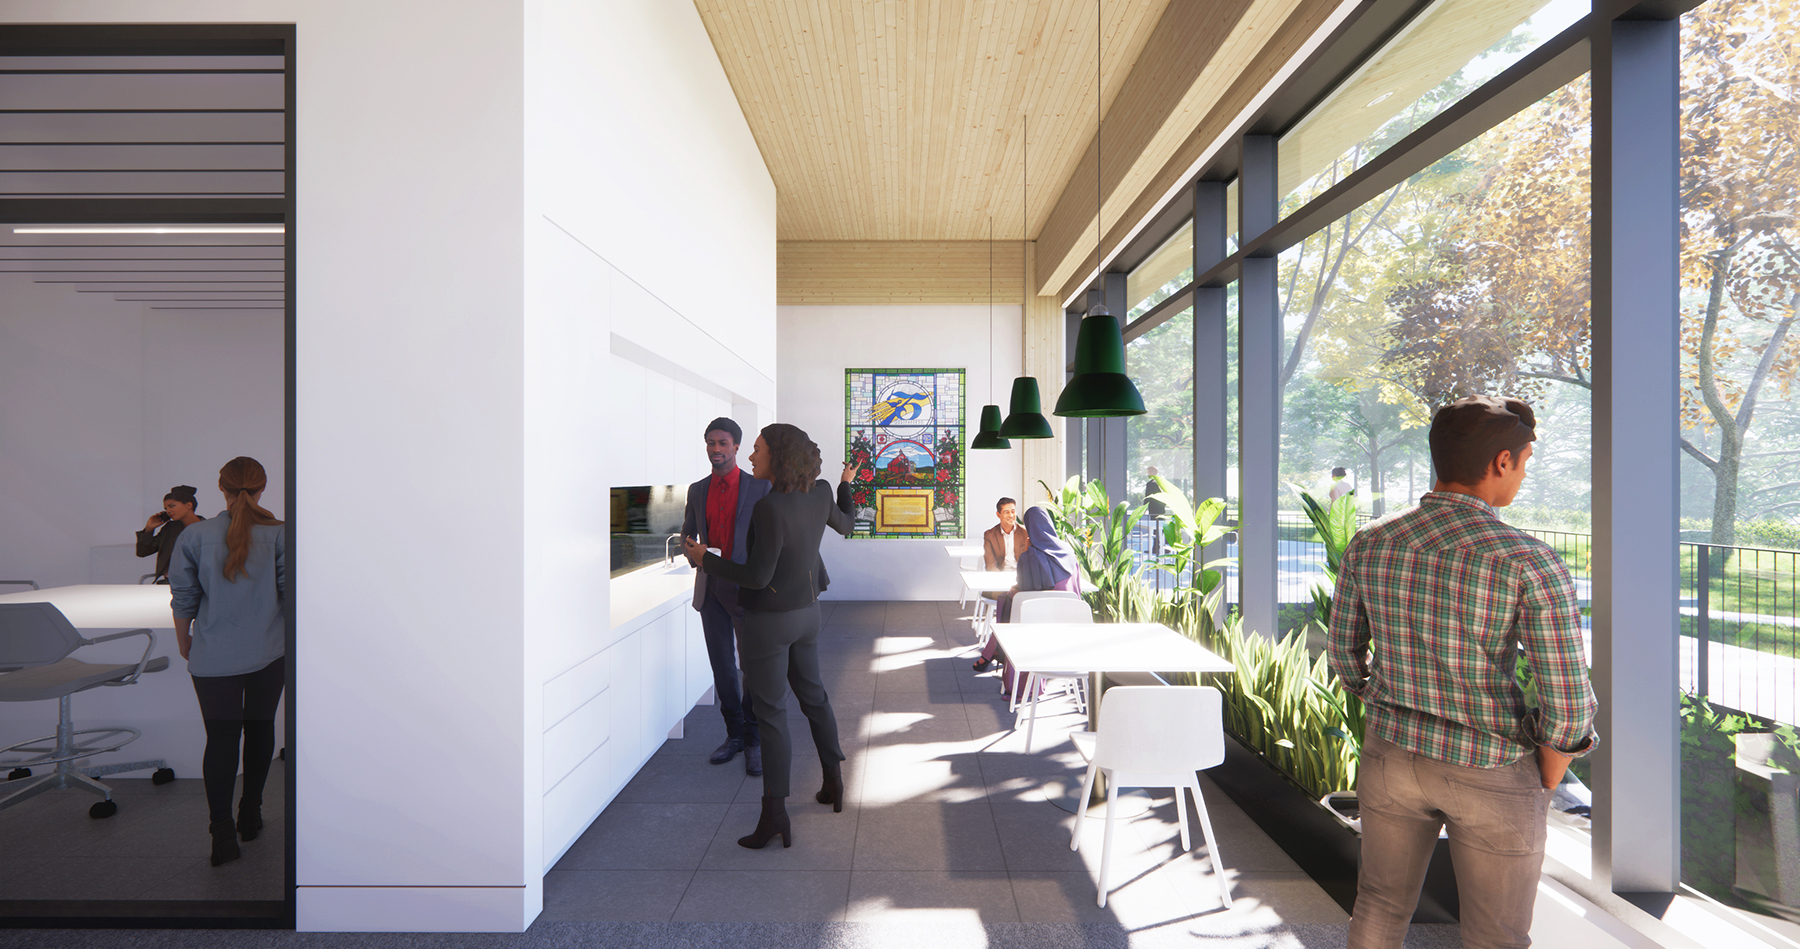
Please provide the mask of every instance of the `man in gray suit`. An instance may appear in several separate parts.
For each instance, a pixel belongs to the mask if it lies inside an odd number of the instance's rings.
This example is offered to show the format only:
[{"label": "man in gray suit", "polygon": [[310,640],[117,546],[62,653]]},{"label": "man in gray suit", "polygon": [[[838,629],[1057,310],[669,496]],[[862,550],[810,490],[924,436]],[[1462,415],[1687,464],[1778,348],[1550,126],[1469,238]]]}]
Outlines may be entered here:
[{"label": "man in gray suit", "polygon": [[[683,537],[705,537],[704,543],[735,563],[745,563],[751,513],[757,501],[769,493],[772,485],[741,470],[736,461],[742,434],[739,424],[723,416],[710,422],[704,435],[712,475],[690,484],[682,533]],[[705,640],[714,677],[716,698],[727,728],[727,740],[709,757],[712,764],[725,764],[743,750],[747,775],[760,775],[762,771],[757,725],[748,695],[741,690],[734,631],[744,612],[738,605],[737,585],[703,574],[696,574],[693,606],[701,615]]]}]

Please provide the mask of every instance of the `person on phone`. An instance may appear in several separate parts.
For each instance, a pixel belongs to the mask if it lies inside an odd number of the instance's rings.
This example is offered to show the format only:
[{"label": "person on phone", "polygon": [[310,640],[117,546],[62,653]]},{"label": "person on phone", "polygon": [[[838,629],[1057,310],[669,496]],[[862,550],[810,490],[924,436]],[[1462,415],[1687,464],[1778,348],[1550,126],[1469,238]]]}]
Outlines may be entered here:
[{"label": "person on phone", "polygon": [[136,533],[136,557],[156,556],[154,575],[156,584],[167,583],[170,560],[177,541],[184,528],[205,519],[196,513],[197,490],[194,486],[176,485],[163,498],[163,511],[151,515],[144,528]]},{"label": "person on phone", "polygon": [[[731,418],[720,417],[709,423],[703,435],[712,474],[690,485],[682,530],[683,539],[705,538],[703,546],[717,549],[724,558],[742,564],[747,554],[746,537],[755,505],[770,492],[769,481],[743,473],[737,463],[742,428]],[[726,726],[726,739],[708,758],[713,765],[728,763],[740,750],[745,754],[745,773],[754,776],[762,774],[761,750],[756,716],[740,685],[736,638],[744,610],[739,606],[737,585],[719,576],[696,572],[693,606],[701,615],[704,638],[713,675],[715,697]]]},{"label": "person on phone", "polygon": [[[179,654],[186,660],[204,722],[206,741],[202,767],[212,843],[211,864],[216,867],[240,857],[238,840],[253,841],[262,829],[262,796],[275,750],[274,715],[285,684],[285,524],[259,505],[267,480],[263,467],[254,459],[238,456],[219,470],[219,487],[227,503],[226,511],[182,534],[172,559],[172,607]],[[232,820],[231,799],[238,771],[240,737],[242,742],[243,783],[236,821]]]},{"label": "person on phone", "polygon": [[[1471,946],[1527,946],[1545,848],[1547,809],[1571,758],[1591,751],[1599,741],[1592,727],[1597,705],[1587,676],[1579,607],[1569,572],[1549,545],[1499,520],[1494,509],[1510,504],[1521,485],[1536,436],[1534,412],[1521,400],[1471,396],[1438,410],[1428,435],[1437,482],[1416,508],[1363,527],[1348,544],[1336,582],[1328,641],[1329,668],[1366,704],[1358,789],[1363,836],[1358,891],[1347,944],[1354,949],[1400,948],[1441,828],[1446,826],[1457,879],[1463,939]],[[1538,708],[1527,708],[1514,674],[1521,648],[1537,683]]]},{"label": "person on phone", "polygon": [[790,789],[792,739],[785,705],[790,686],[807,719],[824,776],[816,801],[843,810],[842,751],[834,712],[820,674],[818,643],[821,622],[817,595],[827,587],[819,545],[827,526],[847,537],[854,527],[850,486],[859,468],[853,463],[845,464],[836,492],[821,478],[821,451],[805,432],[791,424],[775,423],[762,429],[750,458],[754,475],[771,483],[772,491],[754,506],[743,563],[707,551],[705,546],[684,538],[684,551],[695,567],[737,585],[743,609],[740,646],[748,695],[754,703],[765,746],[761,816],[753,833],[737,840],[740,846],[758,850],[779,834],[785,847],[791,845],[791,824],[784,805]]}]

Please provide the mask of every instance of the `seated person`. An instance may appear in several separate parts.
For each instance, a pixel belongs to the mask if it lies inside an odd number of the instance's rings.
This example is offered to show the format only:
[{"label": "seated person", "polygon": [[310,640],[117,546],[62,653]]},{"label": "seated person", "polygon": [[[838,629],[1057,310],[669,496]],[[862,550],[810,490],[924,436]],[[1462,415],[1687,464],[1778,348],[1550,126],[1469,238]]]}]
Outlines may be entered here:
[{"label": "seated person", "polygon": [[[1048,513],[1042,507],[1034,506],[1026,512],[1024,523],[1030,538],[1030,545],[1018,559],[1018,582],[1012,592],[1056,590],[1081,594],[1080,568],[1073,551],[1056,533]],[[976,668],[983,672],[999,650],[998,638],[992,638],[984,649]],[[1012,677],[1004,666],[1004,654],[1000,653],[1004,688],[1009,694]],[[1003,622],[1010,622],[1010,609],[999,618]],[[1012,600],[1009,594],[1006,599],[1009,608]]]},{"label": "seated person", "polygon": [[1017,570],[1019,555],[1030,546],[1029,532],[1022,526],[1017,524],[1016,502],[1012,498],[1003,497],[997,502],[996,511],[999,521],[996,526],[987,530],[983,536],[983,550],[986,571]]}]

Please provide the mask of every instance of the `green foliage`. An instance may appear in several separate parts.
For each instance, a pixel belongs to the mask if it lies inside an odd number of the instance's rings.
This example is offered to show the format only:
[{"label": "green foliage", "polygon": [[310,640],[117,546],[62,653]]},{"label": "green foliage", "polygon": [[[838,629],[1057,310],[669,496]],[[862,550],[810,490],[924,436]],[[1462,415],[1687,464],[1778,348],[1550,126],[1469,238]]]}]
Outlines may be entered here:
[{"label": "green foliage", "polygon": [[1736,874],[1736,814],[1735,735],[1745,730],[1750,723],[1743,715],[1721,714],[1706,699],[1682,695],[1681,762],[1682,786],[1681,842],[1683,879],[1700,891],[1729,898]]},{"label": "green foliage", "polygon": [[1160,476],[1156,498],[1166,505],[1164,552],[1157,565],[1179,577],[1189,572],[1190,582],[1156,598],[1136,575],[1129,582],[1150,598],[1151,610],[1140,618],[1163,622],[1233,663],[1235,673],[1213,677],[1224,698],[1226,727],[1315,797],[1355,787],[1364,712],[1360,700],[1346,692],[1323,656],[1315,660],[1308,655],[1304,633],[1291,634],[1278,642],[1242,628],[1240,616],[1220,617],[1224,587],[1218,561],[1201,563],[1204,549],[1222,539],[1228,529],[1216,523],[1226,509],[1222,499],[1208,499],[1198,505]]},{"label": "green foliage", "polygon": [[1073,549],[1084,575],[1084,596],[1103,621],[1134,621],[1154,613],[1154,606],[1139,578],[1140,566],[1128,543],[1132,528],[1144,515],[1145,506],[1132,507],[1126,502],[1110,505],[1103,485],[1096,481],[1083,485],[1079,476],[1072,476],[1060,491],[1051,491],[1048,485],[1039,481],[1055,502],[1047,510],[1058,533]]},{"label": "green foliage", "polygon": [[[1303,508],[1319,539],[1325,546],[1326,559],[1325,572],[1327,583],[1334,586],[1346,550],[1359,527],[1354,490],[1325,505],[1299,485],[1290,483],[1289,487],[1299,495]],[[1311,591],[1313,604],[1311,620],[1325,630],[1330,629],[1331,588],[1324,584],[1315,584]]]},{"label": "green foliage", "polygon": [[1242,629],[1241,618],[1234,615],[1221,624],[1202,623],[1178,629],[1234,664],[1233,674],[1216,676],[1213,683],[1224,695],[1225,727],[1314,797],[1355,788],[1364,723],[1363,705],[1329,670],[1326,657],[1310,658],[1303,632],[1292,633],[1278,641]]}]

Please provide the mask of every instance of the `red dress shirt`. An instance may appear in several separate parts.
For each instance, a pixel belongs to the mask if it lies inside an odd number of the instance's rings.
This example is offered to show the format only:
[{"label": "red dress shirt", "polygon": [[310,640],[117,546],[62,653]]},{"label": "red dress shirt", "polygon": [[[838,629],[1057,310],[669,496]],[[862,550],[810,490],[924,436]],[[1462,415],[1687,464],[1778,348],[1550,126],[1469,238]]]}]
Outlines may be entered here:
[{"label": "red dress shirt", "polygon": [[707,545],[718,548],[721,557],[729,559],[732,554],[741,470],[735,466],[723,475],[716,474],[711,477],[706,506],[707,532]]}]

